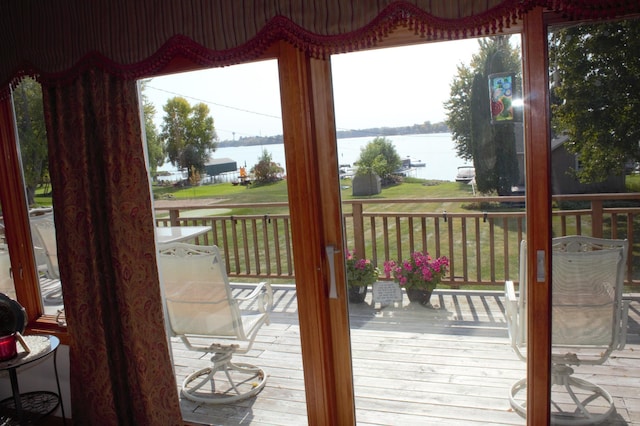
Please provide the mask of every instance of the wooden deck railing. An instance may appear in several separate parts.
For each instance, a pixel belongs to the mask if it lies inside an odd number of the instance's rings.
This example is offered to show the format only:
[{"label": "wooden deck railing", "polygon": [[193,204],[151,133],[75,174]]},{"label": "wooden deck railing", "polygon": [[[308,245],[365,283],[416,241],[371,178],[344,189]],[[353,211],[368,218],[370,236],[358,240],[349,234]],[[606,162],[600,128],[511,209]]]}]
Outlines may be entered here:
[{"label": "wooden deck railing", "polygon": [[[467,198],[349,200],[344,202],[344,224],[347,248],[370,259],[381,268],[386,260],[407,258],[413,250],[427,251],[433,256],[447,256],[450,261],[450,272],[443,282],[457,287],[470,284],[491,285],[501,284],[508,279],[518,280],[519,243],[526,236],[526,217],[523,207],[524,197],[475,197]],[[198,238],[197,244],[217,244],[224,253],[229,277],[284,279],[291,280],[295,277],[292,252],[289,217],[287,213],[271,214],[267,212],[287,210],[287,203],[267,203],[251,205],[223,204],[200,206],[181,206],[176,201],[176,206],[170,208],[168,217],[157,220],[159,226],[205,225],[212,227],[210,232]],[[640,219],[640,207],[605,207],[609,203],[640,199],[640,194],[599,194],[595,195],[570,195],[553,197],[560,206],[571,205],[581,208],[559,208],[552,211],[553,236],[578,234],[612,238],[628,238],[630,246],[626,280],[628,284],[640,286],[640,225],[633,226]],[[181,217],[179,213],[196,208],[232,209],[236,208],[251,209],[265,214]],[[433,207],[422,212],[416,211],[415,205],[428,205],[434,203],[449,205],[470,204],[492,206],[491,210],[461,212],[433,211]]]}]

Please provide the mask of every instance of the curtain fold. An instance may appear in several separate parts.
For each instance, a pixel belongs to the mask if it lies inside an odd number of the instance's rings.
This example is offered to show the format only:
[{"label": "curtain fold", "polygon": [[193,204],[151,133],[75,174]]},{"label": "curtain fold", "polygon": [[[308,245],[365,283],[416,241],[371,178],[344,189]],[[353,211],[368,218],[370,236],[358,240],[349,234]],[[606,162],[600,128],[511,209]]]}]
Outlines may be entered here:
[{"label": "curtain fold", "polygon": [[98,67],[127,79],[151,76],[179,55],[203,66],[223,66],[258,58],[275,40],[285,40],[316,57],[338,52],[353,51],[372,46],[398,27],[408,27],[425,39],[451,39],[498,33],[520,19],[532,7],[541,6],[575,19],[601,18],[640,12],[640,2],[629,0],[403,0],[351,1],[317,0],[312,2],[295,0],[275,0],[256,2],[232,0],[114,0],[108,1],[64,0],[34,1],[36,0],[4,1],[0,6],[0,82],[4,86],[21,74],[39,75],[42,80],[71,80],[86,69]]},{"label": "curtain fold", "polygon": [[181,424],[176,382],[173,375],[164,323],[155,253],[154,225],[150,192],[142,142],[136,83],[119,79],[103,71],[95,69],[86,71],[70,85],[45,87],[43,93],[49,150],[49,167],[53,190],[53,200],[60,268],[70,341],[71,391],[74,424],[149,424]]}]

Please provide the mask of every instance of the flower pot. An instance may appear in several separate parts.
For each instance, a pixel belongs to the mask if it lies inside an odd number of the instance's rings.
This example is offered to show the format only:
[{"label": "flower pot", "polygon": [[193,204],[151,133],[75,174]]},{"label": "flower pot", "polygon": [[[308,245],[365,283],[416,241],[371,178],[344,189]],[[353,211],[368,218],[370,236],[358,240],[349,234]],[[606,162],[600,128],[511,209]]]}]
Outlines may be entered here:
[{"label": "flower pot", "polygon": [[411,303],[415,303],[424,306],[430,306],[430,298],[433,290],[429,289],[409,288],[405,290]]},{"label": "flower pot", "polygon": [[362,285],[354,286],[350,285],[348,288],[348,297],[350,303],[363,303],[367,294],[367,286]]}]

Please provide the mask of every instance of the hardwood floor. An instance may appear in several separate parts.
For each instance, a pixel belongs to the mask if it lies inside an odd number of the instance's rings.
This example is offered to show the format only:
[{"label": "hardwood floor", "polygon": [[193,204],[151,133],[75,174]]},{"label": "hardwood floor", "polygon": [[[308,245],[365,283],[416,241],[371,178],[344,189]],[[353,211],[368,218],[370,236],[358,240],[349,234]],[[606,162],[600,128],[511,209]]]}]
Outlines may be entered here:
[{"label": "hardwood floor", "polygon": [[[350,316],[357,425],[524,425],[526,421],[511,409],[508,396],[511,385],[525,376],[526,364],[519,360],[511,348],[504,316],[503,295],[499,292],[468,292],[461,290],[436,291],[431,299],[435,309],[409,305],[405,295],[404,303],[383,307],[370,305],[370,293],[364,304],[350,304]],[[295,292],[293,286],[276,286],[274,290],[275,301],[271,324],[262,328],[252,351],[239,359],[264,367],[268,375],[266,387],[255,397],[233,404],[214,406],[181,400],[184,419],[197,424],[230,425],[307,425],[304,387],[297,320]],[[640,425],[640,295],[632,299],[627,347],[615,353],[604,366],[576,366],[576,374],[602,385],[613,395],[617,412],[610,425]],[[187,350],[180,341],[173,339],[173,351],[179,385],[187,374],[208,363],[208,358]],[[249,290],[237,289],[238,293]]]}]

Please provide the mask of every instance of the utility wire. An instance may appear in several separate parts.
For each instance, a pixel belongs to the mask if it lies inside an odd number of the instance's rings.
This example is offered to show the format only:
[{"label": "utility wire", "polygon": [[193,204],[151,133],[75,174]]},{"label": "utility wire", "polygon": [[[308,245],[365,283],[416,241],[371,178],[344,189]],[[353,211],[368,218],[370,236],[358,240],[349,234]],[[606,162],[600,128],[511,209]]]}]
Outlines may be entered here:
[{"label": "utility wire", "polygon": [[182,97],[187,98],[200,102],[213,105],[220,107],[238,111],[271,118],[282,120],[282,117],[274,115],[253,111],[237,107],[221,104],[214,102],[190,96],[151,86],[147,85],[146,87],[174,95]]},{"label": "utility wire", "polygon": [[[226,105],[203,99],[174,92],[169,90],[163,89],[149,85],[147,85],[144,87],[167,93],[173,95],[191,99],[200,102],[208,104],[241,112],[282,120],[282,117],[250,110],[232,106]],[[218,130],[241,135],[245,133],[239,132],[235,132],[227,130],[222,129],[218,129]],[[353,129],[340,128],[336,128],[337,131],[352,131]],[[377,134],[371,133],[372,137]]]}]

